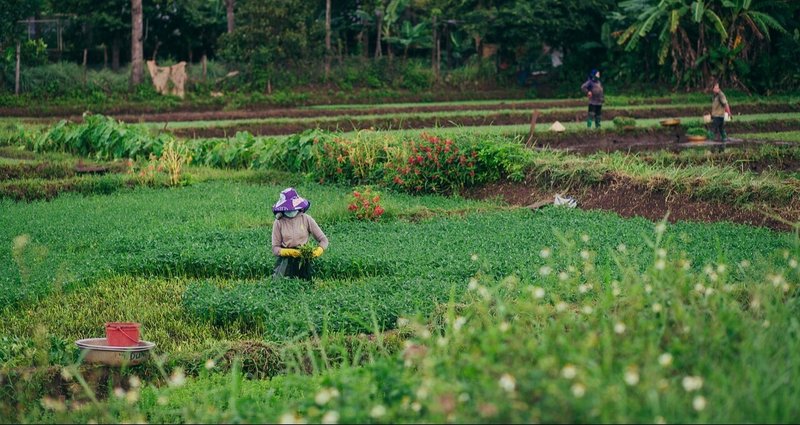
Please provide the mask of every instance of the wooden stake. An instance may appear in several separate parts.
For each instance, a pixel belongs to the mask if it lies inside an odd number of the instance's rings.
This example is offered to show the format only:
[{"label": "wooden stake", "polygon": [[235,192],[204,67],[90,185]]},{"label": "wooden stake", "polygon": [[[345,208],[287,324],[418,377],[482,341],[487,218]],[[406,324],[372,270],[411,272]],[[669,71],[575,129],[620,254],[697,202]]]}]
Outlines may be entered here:
[{"label": "wooden stake", "polygon": [[16,55],[15,78],[15,95],[18,96],[20,91],[20,61],[21,47],[21,43],[18,41],[16,48]]},{"label": "wooden stake", "polygon": [[536,109],[532,112],[529,136],[526,142],[526,147],[531,148],[535,142],[534,139],[535,129],[538,118],[540,114],[539,110]]}]

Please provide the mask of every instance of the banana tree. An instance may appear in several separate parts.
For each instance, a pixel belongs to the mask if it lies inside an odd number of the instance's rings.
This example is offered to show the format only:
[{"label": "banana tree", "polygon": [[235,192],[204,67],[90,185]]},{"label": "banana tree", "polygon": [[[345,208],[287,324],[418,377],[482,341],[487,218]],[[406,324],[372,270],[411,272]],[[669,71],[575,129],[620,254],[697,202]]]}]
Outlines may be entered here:
[{"label": "banana tree", "polygon": [[699,73],[693,71],[698,63],[698,59],[707,53],[709,35],[717,35],[718,40],[727,39],[727,31],[722,20],[715,11],[707,7],[703,0],[660,0],[656,2],[649,0],[628,0],[620,3],[620,7],[630,13],[637,13],[635,20],[619,37],[617,42],[628,51],[634,51],[641,40],[657,30],[658,60],[661,65],[665,64],[668,57],[672,57],[672,70],[675,76],[677,85],[685,84],[687,88],[698,83],[701,79],[707,82],[711,74],[707,62],[703,62]]},{"label": "banana tree", "polygon": [[410,21],[404,21],[400,27],[397,35],[393,36],[388,36],[384,39],[389,43],[396,44],[403,47],[403,60],[407,60],[408,56],[408,52],[411,47],[419,47],[426,48],[430,46],[430,30],[426,22],[421,22],[413,26]]},{"label": "banana tree", "polygon": [[[720,13],[728,24],[723,46],[715,50],[716,57],[707,55],[713,66],[717,67],[719,77],[747,91],[742,78],[749,68],[749,64],[757,55],[760,46],[771,40],[770,30],[786,33],[786,29],[778,22],[776,18],[760,10],[767,3],[750,0],[721,0],[719,7]],[[706,58],[701,56],[701,60]]]},{"label": "banana tree", "polygon": [[393,58],[393,53],[391,47],[392,41],[394,38],[392,32],[401,15],[408,6],[410,0],[390,0],[384,11],[383,18],[383,38],[387,43],[387,54],[390,60]]}]

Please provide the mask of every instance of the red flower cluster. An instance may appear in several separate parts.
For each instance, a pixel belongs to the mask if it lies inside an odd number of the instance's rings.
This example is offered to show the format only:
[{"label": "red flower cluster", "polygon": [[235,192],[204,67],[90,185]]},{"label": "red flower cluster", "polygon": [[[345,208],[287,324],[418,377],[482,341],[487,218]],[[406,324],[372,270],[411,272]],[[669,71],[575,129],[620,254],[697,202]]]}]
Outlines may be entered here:
[{"label": "red flower cluster", "polygon": [[386,166],[387,183],[394,186],[407,191],[426,192],[450,192],[461,188],[467,183],[472,181],[475,176],[477,151],[462,152],[458,146],[450,139],[444,139],[423,133],[420,141],[410,141],[406,146],[408,157],[403,158],[402,162],[396,160]]},{"label": "red flower cluster", "polygon": [[380,194],[376,192],[372,192],[370,188],[365,188],[363,192],[355,191],[351,194],[350,204],[348,206],[348,210],[359,220],[378,220],[385,211],[380,205]]}]

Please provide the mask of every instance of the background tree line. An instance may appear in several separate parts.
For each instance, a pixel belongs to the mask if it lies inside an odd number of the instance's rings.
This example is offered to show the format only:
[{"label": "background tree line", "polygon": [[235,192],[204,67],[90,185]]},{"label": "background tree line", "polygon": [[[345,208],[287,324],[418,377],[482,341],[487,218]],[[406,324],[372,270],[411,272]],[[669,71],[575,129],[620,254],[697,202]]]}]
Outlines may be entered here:
[{"label": "background tree line", "polygon": [[[3,87],[8,88],[19,41],[21,61],[28,67],[63,61],[88,67],[118,70],[132,62],[131,81],[138,84],[142,64],[135,59],[154,59],[163,64],[182,60],[197,64],[210,58],[240,72],[240,85],[268,93],[274,86],[287,87],[332,83],[368,87],[380,86],[392,75],[402,88],[416,89],[475,80],[503,85],[528,84],[533,72],[546,71],[552,84],[574,84],[592,68],[602,68],[606,79],[621,86],[652,86],[659,89],[690,89],[704,87],[714,77],[743,90],[768,91],[798,88],[800,77],[800,2],[789,0],[274,0],[0,0],[0,40]],[[141,9],[141,29],[131,24]]]}]

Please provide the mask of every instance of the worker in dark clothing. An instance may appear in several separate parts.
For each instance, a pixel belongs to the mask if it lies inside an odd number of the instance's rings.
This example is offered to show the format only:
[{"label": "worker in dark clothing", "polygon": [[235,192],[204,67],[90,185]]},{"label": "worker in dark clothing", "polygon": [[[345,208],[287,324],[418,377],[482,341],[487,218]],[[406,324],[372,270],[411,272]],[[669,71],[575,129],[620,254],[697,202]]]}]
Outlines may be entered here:
[{"label": "worker in dark clothing", "polygon": [[600,128],[601,124],[601,118],[602,106],[604,102],[604,92],[602,84],[600,80],[600,73],[597,69],[593,69],[590,74],[587,80],[581,87],[581,89],[585,95],[587,95],[589,101],[587,121],[587,127],[590,128],[593,120],[595,124],[595,128]]}]

